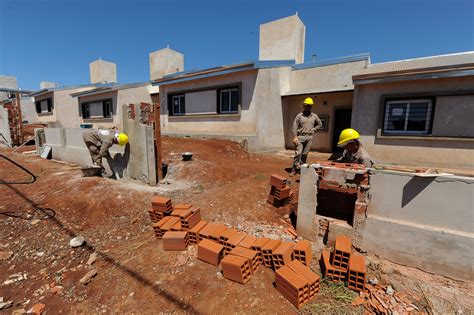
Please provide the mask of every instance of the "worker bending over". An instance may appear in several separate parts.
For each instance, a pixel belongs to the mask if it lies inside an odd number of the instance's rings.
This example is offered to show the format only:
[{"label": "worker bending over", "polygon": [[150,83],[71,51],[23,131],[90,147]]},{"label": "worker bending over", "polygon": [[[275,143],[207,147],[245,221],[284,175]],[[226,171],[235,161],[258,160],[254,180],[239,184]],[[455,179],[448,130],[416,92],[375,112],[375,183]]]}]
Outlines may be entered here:
[{"label": "worker bending over", "polygon": [[312,113],[312,108],[314,103],[312,98],[306,98],[303,103],[303,112],[299,113],[296,117],[293,124],[292,130],[293,142],[296,146],[292,169],[290,176],[294,176],[300,169],[302,164],[306,164],[307,156],[310,150],[314,133],[322,127],[322,123],[318,116],[314,113]]},{"label": "worker bending over", "polygon": [[336,160],[336,162],[349,163],[363,164],[367,167],[372,167],[374,163],[370,156],[367,152],[362,146],[359,140],[360,136],[358,132],[351,128],[349,128],[342,131],[339,138],[338,147],[343,147],[344,151],[342,156]]},{"label": "worker bending over", "polygon": [[118,144],[122,147],[128,143],[128,136],[124,133],[119,133],[114,130],[102,129],[95,129],[84,132],[83,139],[88,149],[92,159],[94,165],[102,168],[103,170],[102,159],[104,157],[110,157],[109,148],[114,144]]}]

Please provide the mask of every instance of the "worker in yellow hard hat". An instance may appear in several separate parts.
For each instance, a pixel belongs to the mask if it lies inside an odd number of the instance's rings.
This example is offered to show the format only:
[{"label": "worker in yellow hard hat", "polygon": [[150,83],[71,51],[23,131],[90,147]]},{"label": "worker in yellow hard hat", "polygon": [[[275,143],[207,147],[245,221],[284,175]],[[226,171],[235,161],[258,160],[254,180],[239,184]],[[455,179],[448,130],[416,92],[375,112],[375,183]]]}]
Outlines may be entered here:
[{"label": "worker in yellow hard hat", "polygon": [[300,169],[302,164],[306,163],[307,157],[310,150],[313,138],[313,134],[322,127],[322,123],[318,116],[314,113],[312,113],[314,102],[312,98],[309,97],[304,100],[302,105],[303,111],[296,116],[292,128],[292,141],[295,146],[295,157],[294,155],[292,170],[289,176],[294,176]]},{"label": "worker in yellow hard hat", "polygon": [[360,135],[357,131],[351,128],[347,128],[342,131],[339,137],[338,147],[343,147],[344,149],[343,155],[338,159],[336,160],[337,162],[363,164],[367,167],[372,167],[374,163],[370,156],[359,141]]},{"label": "worker in yellow hard hat", "polygon": [[106,158],[110,157],[109,149],[113,144],[117,144],[121,146],[127,145],[129,141],[128,137],[125,133],[119,132],[115,130],[103,129],[93,129],[86,131],[83,135],[83,139],[88,149],[92,159],[94,166],[102,168],[102,174],[104,169],[102,162],[102,158]]}]

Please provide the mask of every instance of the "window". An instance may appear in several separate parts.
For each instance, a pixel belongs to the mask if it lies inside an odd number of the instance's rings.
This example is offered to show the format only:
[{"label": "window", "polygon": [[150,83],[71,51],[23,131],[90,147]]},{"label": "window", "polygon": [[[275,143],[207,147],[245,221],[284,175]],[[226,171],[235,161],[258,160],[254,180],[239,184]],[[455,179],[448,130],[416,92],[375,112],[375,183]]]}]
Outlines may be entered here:
[{"label": "window", "polygon": [[417,135],[422,134],[429,134],[431,129],[433,108],[431,99],[417,99],[413,100],[400,100],[388,101],[386,102],[383,126],[383,132],[387,134],[413,134]]},{"label": "window", "polygon": [[113,100],[109,99],[108,100],[104,100],[91,102],[86,102],[81,104],[82,114],[83,119],[106,118],[111,118],[112,116],[112,101]]},{"label": "window", "polygon": [[232,87],[228,88],[223,88],[218,90],[218,113],[238,113],[238,109],[240,104],[240,94],[239,87]]},{"label": "window", "polygon": [[49,99],[46,99],[38,101],[35,102],[36,111],[38,114],[45,113],[51,113],[52,111],[52,98],[47,98]]},{"label": "window", "polygon": [[169,100],[170,102],[170,107],[169,105],[170,111],[170,115],[184,115],[185,113],[185,94],[180,94],[178,95],[171,95]]}]

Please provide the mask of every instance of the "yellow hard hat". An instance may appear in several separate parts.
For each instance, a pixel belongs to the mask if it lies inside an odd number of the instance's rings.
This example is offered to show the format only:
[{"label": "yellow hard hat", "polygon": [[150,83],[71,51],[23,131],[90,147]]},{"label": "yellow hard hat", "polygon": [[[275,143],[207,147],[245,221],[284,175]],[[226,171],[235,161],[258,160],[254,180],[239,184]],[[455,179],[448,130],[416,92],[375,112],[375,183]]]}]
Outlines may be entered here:
[{"label": "yellow hard hat", "polygon": [[128,137],[125,133],[119,133],[117,136],[118,143],[120,146],[124,146],[125,145],[129,142]]},{"label": "yellow hard hat", "polygon": [[355,130],[351,128],[347,128],[342,131],[339,137],[339,141],[337,145],[340,146],[345,146],[349,141],[358,139],[360,138],[360,134]]},{"label": "yellow hard hat", "polygon": [[305,105],[312,105],[310,106],[314,105],[314,102],[312,98],[309,97],[305,99],[303,103]]}]

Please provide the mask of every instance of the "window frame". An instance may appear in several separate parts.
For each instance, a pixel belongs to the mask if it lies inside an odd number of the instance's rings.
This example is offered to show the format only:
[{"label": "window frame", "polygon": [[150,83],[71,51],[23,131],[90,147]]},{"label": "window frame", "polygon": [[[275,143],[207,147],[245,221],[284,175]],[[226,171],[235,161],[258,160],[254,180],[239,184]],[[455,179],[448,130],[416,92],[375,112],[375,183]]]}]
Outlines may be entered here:
[{"label": "window frame", "polygon": [[[169,115],[172,116],[182,116],[186,115],[186,100],[185,102],[186,97],[186,93],[174,93],[172,94],[168,94],[168,107]],[[173,100],[176,96],[180,98],[180,104],[178,105],[180,108],[180,112],[175,113],[174,108]],[[183,104],[181,104],[181,97],[183,101]]]},{"label": "window frame", "polygon": [[[242,97],[241,92],[241,85],[232,85],[230,86],[220,87],[216,89],[217,101],[217,107],[216,112],[219,114],[235,114],[239,113],[241,106],[241,101]],[[222,110],[222,93],[225,91],[229,91],[229,110],[227,111]],[[232,90],[237,90],[238,99],[237,106],[236,110],[231,110],[232,108]]]},{"label": "window frame", "polygon": [[[415,97],[393,98],[388,98],[384,99],[384,105],[382,115],[382,122],[381,127],[382,135],[391,136],[430,136],[432,133],[433,124],[434,120],[435,106],[435,97],[430,97],[425,96],[423,97]],[[410,111],[409,112],[410,104],[418,103],[423,102],[428,102],[428,110],[426,116],[426,123],[428,123],[428,127],[423,131],[410,130],[406,130],[408,123]],[[397,103],[407,103],[407,109],[405,115],[405,126],[403,131],[399,130],[386,130],[390,105]]]},{"label": "window frame", "polygon": [[[107,99],[103,99],[90,101],[80,102],[81,115],[84,120],[105,119],[113,119],[113,99],[111,98],[105,98]],[[102,117],[90,117],[90,109],[89,105],[93,103],[102,103]],[[110,104],[107,109],[105,104],[108,102]],[[107,111],[107,116],[106,114]]]},{"label": "window frame", "polygon": [[[35,99],[35,107],[37,114],[41,115],[41,114],[45,115],[53,112],[53,102],[52,97],[50,97],[48,98],[43,99],[36,101]],[[47,111],[42,111],[41,108],[41,102],[45,102],[43,101],[47,101],[47,105],[48,109]]]}]

